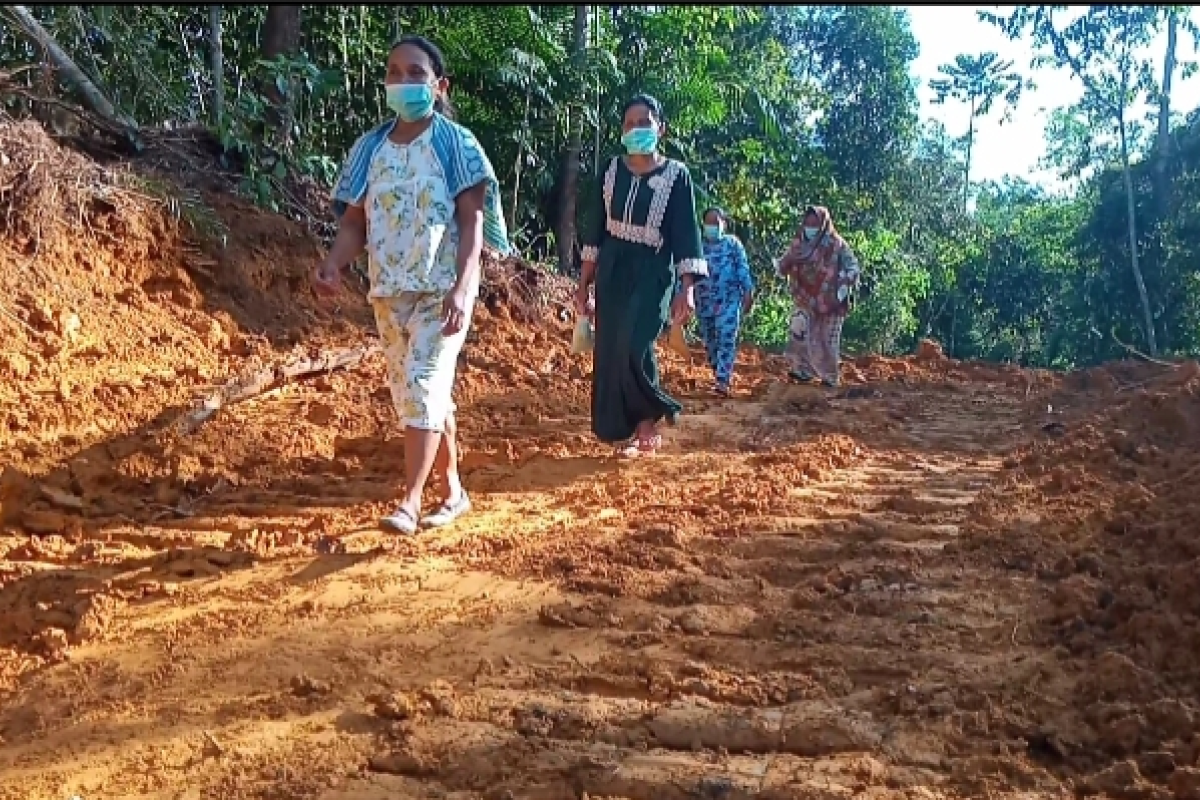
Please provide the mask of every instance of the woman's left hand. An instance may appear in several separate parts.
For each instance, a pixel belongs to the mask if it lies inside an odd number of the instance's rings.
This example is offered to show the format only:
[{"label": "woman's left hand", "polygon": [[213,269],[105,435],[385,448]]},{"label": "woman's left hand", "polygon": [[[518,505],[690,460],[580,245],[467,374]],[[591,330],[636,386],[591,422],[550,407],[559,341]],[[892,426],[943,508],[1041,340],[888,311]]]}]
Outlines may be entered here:
[{"label": "woman's left hand", "polygon": [[442,333],[446,336],[451,336],[459,332],[466,324],[468,309],[467,293],[465,289],[457,286],[444,298],[442,310],[443,328]]},{"label": "woman's left hand", "polygon": [[695,311],[694,294],[692,287],[686,287],[676,295],[672,303],[671,310],[671,325],[682,325],[687,323],[691,318]]}]

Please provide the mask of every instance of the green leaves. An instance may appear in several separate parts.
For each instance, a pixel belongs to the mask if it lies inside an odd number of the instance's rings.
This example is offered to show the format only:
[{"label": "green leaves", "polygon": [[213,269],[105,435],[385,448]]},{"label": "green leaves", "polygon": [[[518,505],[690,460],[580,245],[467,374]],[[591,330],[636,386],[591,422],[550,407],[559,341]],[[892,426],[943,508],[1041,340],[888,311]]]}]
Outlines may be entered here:
[{"label": "green leaves", "polygon": [[[761,294],[744,333],[756,343],[782,346],[792,305],[770,264],[789,246],[806,203],[826,204],[854,248],[875,291],[859,304],[846,329],[847,346],[862,351],[906,352],[922,334],[940,338],[953,353],[1063,366],[1109,356],[1108,344],[1086,332],[1116,326],[1124,339],[1143,325],[1130,270],[1129,199],[1121,177],[1125,144],[1135,218],[1148,220],[1133,249],[1147,251],[1145,278],[1157,323],[1182,347],[1200,347],[1200,247],[1200,126],[1184,125],[1169,138],[1171,194],[1155,195],[1159,162],[1138,163],[1153,144],[1143,105],[1159,99],[1158,56],[1146,48],[1170,14],[1188,37],[1200,36],[1188,6],[1025,6],[978,16],[1032,49],[1031,64],[1013,64],[994,52],[960,53],[929,83],[937,103],[962,103],[971,116],[966,132],[920,122],[911,65],[918,51],[906,12],[885,6],[482,6],[443,4],[396,6],[303,6],[301,50],[266,61],[261,53],[264,6],[223,6],[225,113],[218,131],[227,169],[241,173],[244,193],[269,208],[286,209],[297,172],[327,188],[355,138],[387,116],[381,86],[389,47],[400,34],[426,35],[444,51],[459,118],[478,135],[497,171],[518,241],[534,261],[558,258],[554,250],[569,160],[583,175],[577,198],[583,214],[597,203],[596,171],[619,150],[620,108],[634,93],[648,92],[664,102],[669,120],[665,150],[689,163],[701,202],[723,205],[749,252]],[[214,117],[208,14],[203,6],[92,6],[30,7],[114,103],[144,126],[191,124]],[[1020,181],[971,187],[970,163],[979,126],[1003,124],[1032,87],[1029,65],[1077,74],[1086,90],[1079,102],[1048,115],[1046,163],[1079,189],[1073,199],[1054,198]],[[0,28],[0,69],[37,64],[41,56],[24,39]],[[587,20],[584,48],[575,50],[580,9]],[[1198,65],[1185,59],[1177,72],[1187,77]]]}]

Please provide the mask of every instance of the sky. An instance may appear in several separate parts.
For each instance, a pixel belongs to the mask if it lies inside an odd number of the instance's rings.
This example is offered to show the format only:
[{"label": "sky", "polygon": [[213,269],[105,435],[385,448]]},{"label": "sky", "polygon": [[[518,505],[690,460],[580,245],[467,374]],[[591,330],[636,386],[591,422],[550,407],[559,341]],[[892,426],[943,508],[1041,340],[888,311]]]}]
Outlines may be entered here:
[{"label": "sky", "polygon": [[[920,82],[918,90],[923,116],[941,121],[951,135],[963,135],[967,131],[969,108],[952,100],[941,106],[933,104],[928,82],[938,77],[938,68],[965,52],[975,55],[992,50],[1034,80],[1038,88],[1024,94],[1010,121],[1001,125],[1002,107],[995,108],[990,116],[978,120],[971,175],[972,183],[1000,179],[1007,175],[1021,176],[1056,191],[1064,188],[1054,175],[1036,166],[1045,151],[1044,127],[1049,110],[1073,104],[1082,94],[1082,85],[1065,69],[1043,68],[1030,73],[1029,62],[1033,54],[1029,41],[1009,41],[996,27],[977,19],[976,12],[982,9],[1006,15],[1012,7],[994,6],[907,6],[921,51],[913,69]],[[1200,74],[1184,81],[1176,71],[1172,95],[1173,111],[1186,113],[1200,105]],[[1159,77],[1166,36],[1163,31],[1147,51]],[[1180,61],[1195,58],[1190,36],[1180,32],[1177,51]]]}]

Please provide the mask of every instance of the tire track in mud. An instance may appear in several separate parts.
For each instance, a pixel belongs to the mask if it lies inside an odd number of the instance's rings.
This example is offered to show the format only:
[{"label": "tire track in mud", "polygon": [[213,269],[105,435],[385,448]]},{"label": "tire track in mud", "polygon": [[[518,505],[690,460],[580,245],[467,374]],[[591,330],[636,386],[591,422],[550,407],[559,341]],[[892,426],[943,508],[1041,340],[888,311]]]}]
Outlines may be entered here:
[{"label": "tire track in mud", "polygon": [[[390,745],[371,761],[377,775],[336,797],[417,796],[420,786],[487,796],[733,797],[962,796],[989,788],[1056,793],[1056,783],[1039,770],[997,757],[997,736],[988,727],[988,708],[1009,686],[1037,668],[1012,637],[1023,592],[964,566],[955,546],[972,499],[1002,465],[981,444],[1001,445],[1018,421],[1018,409],[988,396],[986,406],[956,399],[893,415],[904,423],[822,478],[790,487],[778,509],[736,533],[685,519],[652,521],[631,513],[637,501],[624,505],[625,535],[609,546],[600,532],[555,549],[555,569],[568,595],[539,609],[540,643],[552,656],[546,664],[483,661],[470,686],[454,686],[449,701],[421,688],[391,697]],[[627,484],[643,485],[704,475],[706,457],[693,446],[725,453],[724,473],[755,460],[762,441],[805,437],[779,418],[799,402],[829,406],[810,390],[784,389],[763,403],[712,403],[675,435],[669,449],[682,454],[627,466]],[[864,406],[836,400],[832,418],[855,418]]]},{"label": "tire track in mud", "polygon": [[[539,782],[554,796],[685,797],[809,797],[915,789],[936,792],[950,780],[979,790],[991,772],[995,742],[979,714],[1022,666],[1009,641],[1015,611],[996,601],[994,579],[964,569],[953,547],[970,501],[1001,465],[978,454],[981,439],[1016,420],[1016,410],[953,403],[924,408],[895,437],[919,442],[921,451],[863,448],[851,464],[790,491],[767,529],[731,537],[705,526],[634,524],[629,562],[648,573],[643,580],[568,579],[575,592],[561,603],[541,609],[540,620],[572,657],[522,680],[500,676],[462,696],[486,698],[487,720],[460,713],[443,722],[402,725],[396,750],[375,766],[456,790],[479,791],[507,784],[515,796]],[[706,446],[733,451],[769,432],[777,442],[789,434],[778,413],[813,393],[786,389],[774,404],[720,404],[695,427]],[[646,483],[669,471],[670,465],[637,464],[629,468]],[[568,573],[587,572],[582,553],[561,566]],[[479,755],[478,737],[489,739],[486,759]],[[673,443],[688,451],[687,430]],[[857,412],[852,403],[840,402],[850,417]],[[608,551],[607,564],[623,560]]]},{"label": "tire track in mud", "polygon": [[[981,385],[953,393],[900,390],[829,397],[813,388],[774,386],[759,400],[699,401],[657,459],[620,464],[589,457],[519,459],[482,466],[471,475],[479,512],[451,530],[381,553],[382,536],[363,529],[338,538],[347,552],[311,559],[265,558],[243,569],[201,569],[207,579],[172,584],[169,599],[148,614],[126,608],[115,616],[119,639],[82,646],[65,668],[38,675],[0,715],[1,773],[21,780],[23,797],[51,797],[66,789],[90,797],[264,797],[360,800],[388,797],[764,797],[1052,795],[1060,786],[1010,749],[1013,734],[996,730],[1004,697],[1040,678],[1040,657],[1017,636],[1029,589],[1020,579],[964,555],[958,544],[975,494],[991,483],[1019,420],[1019,406]],[[222,497],[223,524],[251,534],[286,524],[286,484]],[[339,487],[339,502],[379,503],[386,474],[370,473]],[[178,554],[138,578],[159,592],[180,563],[211,563],[201,554]]]}]

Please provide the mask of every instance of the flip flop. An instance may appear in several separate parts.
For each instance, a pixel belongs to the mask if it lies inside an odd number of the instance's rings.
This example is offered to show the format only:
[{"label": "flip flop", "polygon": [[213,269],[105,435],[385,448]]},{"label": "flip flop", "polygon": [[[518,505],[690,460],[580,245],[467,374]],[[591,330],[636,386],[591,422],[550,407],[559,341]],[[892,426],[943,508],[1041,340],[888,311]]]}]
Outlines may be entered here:
[{"label": "flip flop", "polygon": [[636,447],[640,454],[644,456],[655,455],[662,446],[662,435],[656,434],[645,438],[639,437],[636,442]]},{"label": "flip flop", "polygon": [[636,441],[624,445],[618,446],[615,451],[616,458],[629,459],[639,458],[642,452]]},{"label": "flip flop", "polygon": [[418,529],[418,521],[414,515],[403,507],[399,507],[390,515],[381,518],[379,521],[380,526],[386,529],[405,535],[411,535],[416,533]]},{"label": "flip flop", "polygon": [[466,513],[471,509],[471,503],[466,491],[460,491],[459,498],[452,500],[446,500],[437,511],[425,517],[421,521],[422,526],[428,528],[436,528],[445,526],[450,524]]}]

